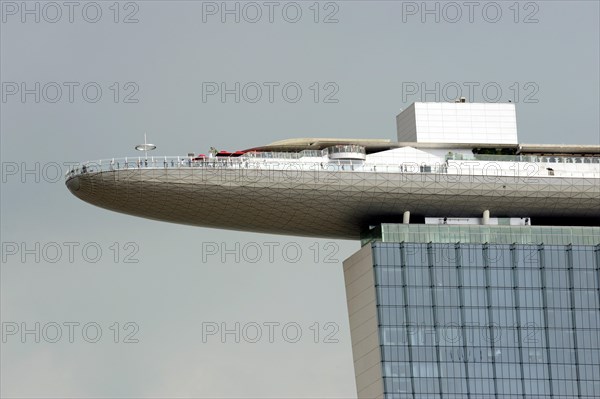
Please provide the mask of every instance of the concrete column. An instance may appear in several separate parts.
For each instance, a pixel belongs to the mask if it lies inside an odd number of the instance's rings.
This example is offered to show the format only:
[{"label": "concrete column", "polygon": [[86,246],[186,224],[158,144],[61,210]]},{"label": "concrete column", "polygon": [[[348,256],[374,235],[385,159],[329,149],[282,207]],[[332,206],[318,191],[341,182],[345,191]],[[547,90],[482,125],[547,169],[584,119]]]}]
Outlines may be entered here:
[{"label": "concrete column", "polygon": [[489,210],[485,210],[483,213],[483,215],[482,224],[485,225],[489,224],[490,215],[490,211]]},{"label": "concrete column", "polygon": [[403,224],[409,224],[410,222],[410,211],[405,211],[403,215]]}]

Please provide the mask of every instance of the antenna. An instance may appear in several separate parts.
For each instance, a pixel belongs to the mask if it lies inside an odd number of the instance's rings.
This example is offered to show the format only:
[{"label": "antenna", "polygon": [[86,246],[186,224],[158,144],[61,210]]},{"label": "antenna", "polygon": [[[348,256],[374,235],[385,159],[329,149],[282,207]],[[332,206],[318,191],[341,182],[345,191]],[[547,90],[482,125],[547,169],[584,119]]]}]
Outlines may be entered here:
[{"label": "antenna", "polygon": [[151,151],[157,148],[157,146],[156,145],[147,143],[147,136],[145,132],[144,134],[144,144],[140,144],[135,146],[135,149],[139,151],[144,151],[145,155],[145,159],[147,159],[147,151]]}]

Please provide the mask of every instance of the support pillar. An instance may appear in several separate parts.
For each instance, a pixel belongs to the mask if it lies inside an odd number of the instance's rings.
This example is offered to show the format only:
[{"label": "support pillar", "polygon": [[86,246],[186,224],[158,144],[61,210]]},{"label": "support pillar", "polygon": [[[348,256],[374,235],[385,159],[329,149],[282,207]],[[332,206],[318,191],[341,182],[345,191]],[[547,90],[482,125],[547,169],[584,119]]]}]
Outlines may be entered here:
[{"label": "support pillar", "polygon": [[490,212],[489,210],[485,210],[483,213],[483,217],[482,222],[483,225],[488,225],[489,223],[490,216]]}]

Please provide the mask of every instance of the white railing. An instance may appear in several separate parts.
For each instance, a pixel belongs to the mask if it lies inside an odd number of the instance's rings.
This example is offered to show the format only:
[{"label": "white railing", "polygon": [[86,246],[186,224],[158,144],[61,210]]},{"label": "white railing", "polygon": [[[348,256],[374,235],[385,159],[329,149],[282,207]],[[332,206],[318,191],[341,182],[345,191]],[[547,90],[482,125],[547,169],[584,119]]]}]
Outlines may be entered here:
[{"label": "white railing", "polygon": [[418,161],[396,160],[379,158],[375,161],[345,160],[332,160],[325,158],[320,162],[291,159],[239,157],[194,158],[182,156],[166,156],[162,157],[136,157],[116,158],[85,162],[77,165],[67,172],[65,178],[69,179],[80,174],[104,172],[122,170],[200,168],[223,169],[308,171],[339,172],[405,173],[422,173],[452,175],[482,175],[512,177],[573,177],[600,178],[600,163],[590,166],[595,170],[589,171],[573,171],[557,170],[549,171],[547,162],[536,163],[523,161],[512,162],[503,160],[493,161],[489,160],[485,161],[469,159],[464,161],[456,160],[450,160],[446,162]]}]

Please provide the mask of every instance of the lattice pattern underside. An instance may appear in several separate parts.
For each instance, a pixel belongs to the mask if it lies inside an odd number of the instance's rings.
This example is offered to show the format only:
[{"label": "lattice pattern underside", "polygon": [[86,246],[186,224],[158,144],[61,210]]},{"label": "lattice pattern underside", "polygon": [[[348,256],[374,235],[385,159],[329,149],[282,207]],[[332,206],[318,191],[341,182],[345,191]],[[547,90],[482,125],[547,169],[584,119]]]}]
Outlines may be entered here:
[{"label": "lattice pattern underside", "polygon": [[410,211],[411,215],[461,217],[481,217],[482,211],[489,209],[493,217],[580,217],[593,218],[600,222],[600,185],[598,179],[541,177],[455,176],[422,173],[411,174],[344,172],[274,171],[202,169],[134,169],[82,174],[66,181],[68,188],[77,197],[92,204],[115,211],[156,220],[207,227],[267,233],[348,239],[358,239],[361,229],[378,222],[392,222],[401,218],[404,211]]}]

